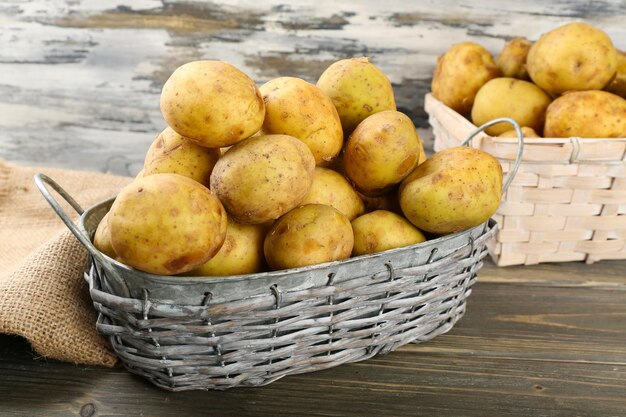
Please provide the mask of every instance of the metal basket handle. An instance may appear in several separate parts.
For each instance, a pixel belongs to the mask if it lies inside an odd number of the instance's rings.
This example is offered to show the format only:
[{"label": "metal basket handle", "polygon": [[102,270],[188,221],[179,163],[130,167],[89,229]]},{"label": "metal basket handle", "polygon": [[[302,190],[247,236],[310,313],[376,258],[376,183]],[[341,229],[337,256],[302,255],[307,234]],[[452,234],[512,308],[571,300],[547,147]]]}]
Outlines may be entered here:
[{"label": "metal basket handle", "polygon": [[496,118],[482,125],[472,132],[462,144],[461,146],[465,146],[469,144],[474,137],[489,127],[499,123],[505,122],[513,125],[517,135],[518,147],[515,161],[512,168],[508,173],[506,179],[503,184],[503,193],[505,193],[515,176],[522,162],[523,148],[523,135],[520,127],[516,121],[510,118]]},{"label": "metal basket handle", "polygon": [[82,215],[84,211],[81,207],[64,189],[48,176],[42,173],[38,173],[33,177],[36,185],[44,197],[56,213],[84,247],[93,255],[98,252],[91,242],[88,236],[87,236],[81,232],[69,216],[50,192],[47,186],[48,185],[54,189],[65,201],[69,203],[74,210],[80,215]]}]

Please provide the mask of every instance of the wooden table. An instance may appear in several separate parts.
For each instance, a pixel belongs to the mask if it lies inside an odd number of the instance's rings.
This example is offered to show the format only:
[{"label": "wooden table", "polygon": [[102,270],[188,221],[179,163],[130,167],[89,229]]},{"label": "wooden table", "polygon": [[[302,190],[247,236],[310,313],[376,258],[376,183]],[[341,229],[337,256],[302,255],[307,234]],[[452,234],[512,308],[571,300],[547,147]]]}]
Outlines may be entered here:
[{"label": "wooden table", "polygon": [[[399,108],[413,119],[428,148],[433,145],[422,104],[436,60],[451,44],[467,40],[479,42],[495,54],[508,38],[523,35],[534,41],[544,31],[571,20],[585,20],[606,30],[619,48],[626,51],[626,9],[622,0],[597,3],[526,1],[483,1],[480,6],[452,1],[387,3],[373,0],[324,2],[231,0],[217,4],[141,1],[60,2],[27,0],[0,4],[0,158],[14,162],[133,175],[139,171],[147,146],[165,125],[158,108],[159,89],[172,70],[188,60],[207,58],[228,60],[242,69],[260,84],[279,75],[299,76],[313,83],[328,64],[347,56],[368,55],[393,81]],[[200,415],[273,416],[626,416],[626,261],[605,261],[591,265],[575,263],[499,268],[487,262],[468,301],[467,315],[448,333],[423,344],[406,346],[389,354],[319,372],[285,378],[265,387],[233,389],[226,392],[166,392],[123,370],[78,366],[38,358],[21,338],[0,334],[0,416],[196,416]]]},{"label": "wooden table", "polygon": [[626,415],[626,261],[605,261],[591,265],[577,263],[501,268],[488,264],[479,272],[479,278],[469,299],[467,313],[450,332],[425,343],[407,345],[392,353],[318,372],[286,377],[265,387],[232,389],[224,392],[206,391],[169,393],[124,370],[78,366],[37,358],[23,340],[12,336],[0,335],[0,415],[21,416],[249,416],[494,416],[589,416],[616,417]]}]

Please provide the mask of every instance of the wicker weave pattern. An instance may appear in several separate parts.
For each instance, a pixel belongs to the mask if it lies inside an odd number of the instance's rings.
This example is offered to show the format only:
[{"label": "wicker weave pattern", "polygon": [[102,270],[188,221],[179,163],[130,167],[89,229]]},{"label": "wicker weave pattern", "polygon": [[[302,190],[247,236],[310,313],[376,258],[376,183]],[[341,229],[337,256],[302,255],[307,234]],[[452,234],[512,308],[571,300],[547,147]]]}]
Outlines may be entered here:
[{"label": "wicker weave pattern", "polygon": [[[503,197],[501,206],[494,218],[498,221],[499,231],[494,241],[490,243],[490,255],[498,265],[533,264],[545,262],[584,261],[591,263],[604,259],[626,259],[626,139],[551,139],[547,138],[527,139],[521,166],[508,190]],[[458,146],[476,126],[428,94],[425,105],[435,138],[435,150]],[[506,173],[510,169],[515,158],[516,140],[491,137],[483,134],[474,141],[473,146],[484,150],[499,158]]]},{"label": "wicker weave pattern", "polygon": [[465,303],[487,251],[486,243],[496,231],[494,223],[477,239],[472,239],[449,255],[439,259],[432,257],[423,265],[403,267],[403,262],[391,259],[381,265],[378,271],[357,271],[341,280],[331,271],[325,285],[291,291],[278,282],[262,295],[228,302],[212,304],[214,294],[206,293],[201,305],[178,305],[175,300],[154,300],[146,289],[142,299],[126,298],[101,290],[103,281],[107,279],[104,270],[93,265],[86,275],[94,305],[99,312],[98,330],[109,337],[114,350],[128,370],[143,376],[162,388],[174,391],[194,389],[224,389],[237,386],[254,386],[266,384],[286,375],[308,372],[366,359],[379,353],[385,353],[411,342],[423,342],[448,331],[465,312]]}]

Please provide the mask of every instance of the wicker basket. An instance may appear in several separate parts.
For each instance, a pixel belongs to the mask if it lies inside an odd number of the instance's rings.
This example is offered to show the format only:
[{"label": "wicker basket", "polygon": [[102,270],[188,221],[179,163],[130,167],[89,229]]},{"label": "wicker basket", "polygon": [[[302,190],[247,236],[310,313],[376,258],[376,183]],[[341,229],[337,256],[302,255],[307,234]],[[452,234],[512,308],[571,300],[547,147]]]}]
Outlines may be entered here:
[{"label": "wicker basket", "polygon": [[[535,264],[545,262],[584,261],[591,263],[604,259],[626,259],[626,138],[587,139],[575,138],[525,138],[522,163],[495,216],[499,229],[495,239],[489,246],[490,255],[497,265]],[[434,133],[436,151],[458,145],[476,128],[471,122],[427,93],[424,106]],[[475,137],[472,146],[485,150],[498,158],[506,173],[516,156],[516,139],[495,138],[482,133]]]},{"label": "wicker basket", "polygon": [[[464,314],[468,297],[487,251],[487,242],[495,235],[496,223],[492,220],[471,229],[411,246],[324,264],[286,270],[228,277],[183,277],[157,276],[132,269],[104,255],[93,246],[91,239],[101,219],[109,209],[113,199],[98,204],[85,211],[55,182],[43,174],[37,174],[35,181],[44,196],[68,227],[91,254],[92,262],[85,274],[95,308],[100,313],[97,324],[98,331],[108,337],[116,354],[127,369],[168,390],[213,389],[264,385],[287,375],[309,372],[369,358],[379,353],[385,353],[411,342],[423,342],[448,331]],[[51,186],[81,215],[76,226],[46,187]]]}]

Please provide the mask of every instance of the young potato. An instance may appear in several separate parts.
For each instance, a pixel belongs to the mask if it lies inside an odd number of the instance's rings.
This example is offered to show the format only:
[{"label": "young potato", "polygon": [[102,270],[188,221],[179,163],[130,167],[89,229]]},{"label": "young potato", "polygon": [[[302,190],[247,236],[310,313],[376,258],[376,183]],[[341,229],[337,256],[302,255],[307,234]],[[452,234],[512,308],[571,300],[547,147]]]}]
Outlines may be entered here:
[{"label": "young potato", "polygon": [[[477,93],[471,113],[472,122],[478,126],[496,118],[507,117],[514,119],[521,126],[527,126],[536,131],[542,132],[545,116],[545,112],[552,99],[548,94],[531,82],[505,77],[492,79],[483,85]],[[510,129],[510,123],[499,123],[488,128],[484,131],[493,137]]]},{"label": "young potato", "polygon": [[108,222],[111,242],[114,251],[122,262],[137,269],[154,274],[171,275],[183,273],[197,268],[218,252],[225,239],[227,223],[227,215],[219,200],[208,188],[189,178],[178,174],[163,173],[146,176],[136,179],[121,190],[110,209]]},{"label": "young potato", "polygon": [[526,69],[526,59],[532,43],[524,37],[517,37],[506,43],[496,58],[495,62],[500,71],[502,76],[524,80],[529,80],[530,78]]},{"label": "young potato", "polygon": [[479,225],[488,220],[496,211],[499,206],[502,193],[502,169],[498,161],[489,153],[469,147],[461,146],[446,149],[436,153],[415,169],[402,183],[399,190],[399,200],[402,211],[407,219],[420,230],[441,235],[457,232]]},{"label": "young potato", "polygon": [[351,224],[347,217],[331,206],[320,204],[306,204],[290,211],[276,221],[266,236],[264,244],[264,254],[270,268],[274,270],[293,268],[349,258],[353,248],[354,238]]},{"label": "young potato", "polygon": [[617,53],[609,36],[602,30],[586,23],[580,22],[573,22],[558,27],[544,34],[533,44],[528,53],[527,60],[527,69],[532,81],[544,90],[556,96],[567,91],[578,90],[599,90],[605,87],[616,73],[617,65]]},{"label": "young potato", "polygon": [[616,75],[612,82],[606,87],[606,91],[610,92],[619,96],[626,99],[626,52],[618,50],[617,61],[617,70]]},{"label": "young potato", "polygon": [[225,147],[236,143],[252,135],[260,129],[265,115],[265,106],[259,90],[253,80],[234,66],[224,62],[209,60],[202,60],[187,63],[176,69],[164,84],[160,99],[160,108],[166,122],[173,130],[205,147],[214,148]]},{"label": "young potato", "polygon": [[266,266],[263,250],[263,245],[266,233],[269,228],[267,224],[250,225],[237,222],[233,219],[229,218],[224,242],[219,251],[210,259],[204,264],[190,272],[189,275],[202,276],[225,276],[256,273],[264,271]]},{"label": "young potato", "polygon": [[[525,138],[536,138],[540,137],[532,128],[525,126],[523,126],[519,129],[521,129],[522,137]],[[499,134],[498,137],[517,138],[517,132],[515,129],[511,129]]]},{"label": "young potato", "polygon": [[553,101],[547,109],[544,133],[544,137],[570,137],[593,138],[621,138],[626,137],[626,100],[616,95],[603,91],[580,91],[567,93]]},{"label": "young potato", "polygon": [[230,215],[238,221],[247,224],[259,224],[274,220],[300,204],[311,188],[315,166],[315,159],[309,148],[300,140],[288,135],[265,135],[251,137],[233,146],[217,161],[210,179],[210,187],[222,202]]},{"label": "young potato", "polygon": [[452,109],[465,116],[469,116],[477,91],[490,79],[500,76],[500,72],[490,52],[479,44],[471,42],[462,42],[451,47],[444,54],[438,58],[434,72],[431,87],[433,96]]},{"label": "young potato", "polygon": [[337,156],[343,146],[343,132],[338,113],[329,97],[325,94],[318,87],[299,78],[291,77],[280,77],[269,81],[259,88],[265,103],[266,114],[262,129],[264,134],[286,134],[298,138],[308,146],[313,154],[317,165],[327,163]]},{"label": "young potato", "polygon": [[177,133],[169,127],[166,127],[156,138],[150,146],[147,152],[144,162],[144,166],[142,175],[149,175],[157,173],[174,173],[186,176],[208,187],[211,173],[214,166],[221,154],[219,148],[208,148],[201,146]]},{"label": "young potato", "polygon": [[369,117],[359,124],[350,136],[346,144],[343,157],[344,168],[347,176],[360,193],[370,196],[378,196],[386,193],[396,184],[400,183],[417,165],[419,159],[420,145],[420,140],[414,125],[409,117],[398,111],[383,111]]},{"label": "young potato", "polygon": [[109,211],[103,217],[97,227],[93,239],[93,243],[96,248],[103,253],[109,257],[115,259],[118,257],[114,250],[111,243],[110,230],[108,225]]},{"label": "young potato", "polygon": [[353,220],[352,225],[354,236],[354,244],[352,254],[354,256],[379,252],[391,249],[398,248],[426,241],[424,234],[406,219],[402,216],[392,212],[384,210],[377,210],[372,212],[365,214]]},{"label": "young potato", "polygon": [[339,211],[351,220],[364,213],[364,204],[360,196],[344,176],[330,169],[319,166],[315,168],[312,185],[310,190],[306,197],[302,200],[301,205],[310,204],[325,204],[333,207]]},{"label": "young potato", "polygon": [[317,81],[317,85],[333,102],[337,110],[345,133],[349,134],[363,120],[373,114],[388,110],[396,110],[396,106],[393,88],[387,76],[366,57],[339,60],[332,64],[325,70]]}]

